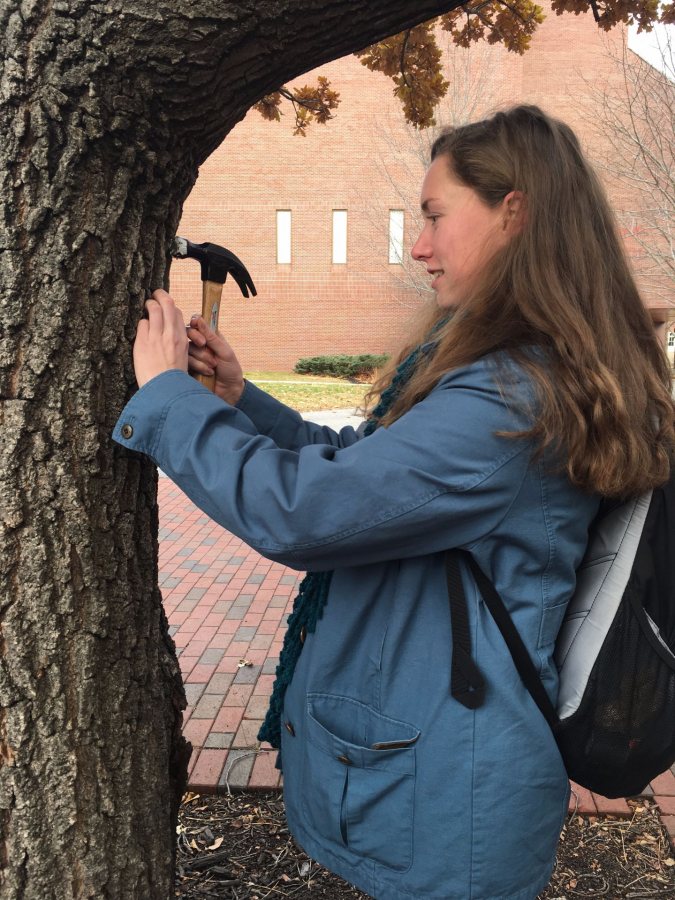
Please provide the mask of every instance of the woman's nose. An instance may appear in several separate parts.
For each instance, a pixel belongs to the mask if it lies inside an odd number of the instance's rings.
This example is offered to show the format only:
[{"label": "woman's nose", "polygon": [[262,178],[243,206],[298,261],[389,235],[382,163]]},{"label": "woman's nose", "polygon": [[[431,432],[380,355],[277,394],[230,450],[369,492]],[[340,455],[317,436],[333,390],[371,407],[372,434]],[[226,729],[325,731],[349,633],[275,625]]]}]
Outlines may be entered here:
[{"label": "woman's nose", "polygon": [[428,242],[425,238],[425,231],[423,230],[420,234],[417,240],[411,249],[411,255],[414,260],[421,261],[430,255],[430,252]]}]

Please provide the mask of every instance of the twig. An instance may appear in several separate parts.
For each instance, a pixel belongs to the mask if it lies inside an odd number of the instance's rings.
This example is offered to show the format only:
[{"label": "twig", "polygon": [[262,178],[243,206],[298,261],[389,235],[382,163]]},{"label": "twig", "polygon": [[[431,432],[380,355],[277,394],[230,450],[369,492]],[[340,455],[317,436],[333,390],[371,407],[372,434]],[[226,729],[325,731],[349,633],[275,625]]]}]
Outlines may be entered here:
[{"label": "twig", "polygon": [[256,756],[263,752],[259,747],[250,752],[243,753],[235,758],[231,763],[228,768],[225,775],[225,780],[228,796],[232,796],[232,793],[229,782],[229,776],[235,765],[242,760],[251,756]]}]

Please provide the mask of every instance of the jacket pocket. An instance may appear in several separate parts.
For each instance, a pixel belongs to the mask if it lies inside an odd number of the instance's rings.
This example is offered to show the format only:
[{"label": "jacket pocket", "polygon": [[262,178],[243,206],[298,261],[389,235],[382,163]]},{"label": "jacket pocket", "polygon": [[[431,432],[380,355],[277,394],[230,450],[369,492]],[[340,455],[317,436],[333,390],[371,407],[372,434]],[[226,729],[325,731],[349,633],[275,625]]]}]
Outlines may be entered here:
[{"label": "jacket pocket", "polygon": [[317,833],[354,853],[397,871],[406,871],[412,864],[412,846],[415,779],[415,745],[420,733],[414,726],[385,716],[358,701],[335,695],[312,693],[307,696],[307,742],[305,747],[304,786],[304,804],[306,817]]}]

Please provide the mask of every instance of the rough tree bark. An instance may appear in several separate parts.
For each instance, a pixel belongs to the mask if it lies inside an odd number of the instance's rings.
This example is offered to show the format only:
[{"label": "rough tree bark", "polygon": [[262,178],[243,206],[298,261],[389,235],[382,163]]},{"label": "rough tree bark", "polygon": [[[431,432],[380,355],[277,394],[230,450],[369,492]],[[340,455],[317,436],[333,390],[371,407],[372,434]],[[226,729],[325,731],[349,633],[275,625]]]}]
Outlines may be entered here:
[{"label": "rough tree bark", "polygon": [[297,74],[452,8],[457,0],[250,0],[240,3],[197,0],[6,0],[0,6],[0,519],[3,552],[0,573],[0,898],[134,898],[166,900],[172,893],[176,813],[185,780],[188,747],[180,736],[184,692],[157,585],[156,469],[149,462],[113,447],[109,433],[134,384],[129,347],[148,292],[166,282],[166,249],[200,164],[255,101]]}]

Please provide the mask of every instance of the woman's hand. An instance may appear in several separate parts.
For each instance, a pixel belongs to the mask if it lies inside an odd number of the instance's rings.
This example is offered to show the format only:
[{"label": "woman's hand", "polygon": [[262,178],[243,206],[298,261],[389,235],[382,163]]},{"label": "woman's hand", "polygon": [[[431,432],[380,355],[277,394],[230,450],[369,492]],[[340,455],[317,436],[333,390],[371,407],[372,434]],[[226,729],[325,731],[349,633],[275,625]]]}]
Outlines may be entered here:
[{"label": "woman's hand", "polygon": [[188,370],[191,375],[215,375],[214,393],[232,406],[238,402],[244,389],[244,379],[242,369],[231,347],[219,332],[213,331],[201,316],[193,315],[187,330],[187,335],[190,341],[189,346]]},{"label": "woman's hand", "polygon": [[184,321],[171,296],[163,290],[157,290],[145,304],[148,317],[139,322],[133,349],[133,359],[136,378],[140,388],[149,380],[167,370],[176,369],[188,370],[188,341]]}]

